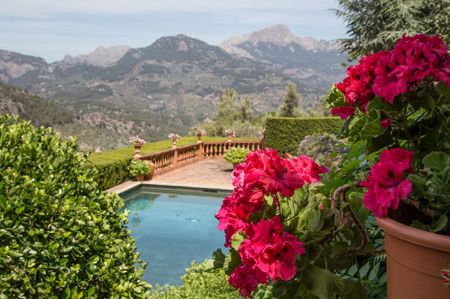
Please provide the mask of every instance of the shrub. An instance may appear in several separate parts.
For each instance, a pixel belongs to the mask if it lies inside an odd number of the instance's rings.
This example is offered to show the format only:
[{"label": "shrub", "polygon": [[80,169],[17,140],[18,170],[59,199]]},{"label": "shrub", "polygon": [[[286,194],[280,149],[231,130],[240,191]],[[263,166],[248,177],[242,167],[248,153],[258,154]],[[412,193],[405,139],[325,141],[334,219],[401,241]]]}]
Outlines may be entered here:
[{"label": "shrub", "polygon": [[294,155],[297,153],[297,147],[299,143],[305,136],[313,134],[330,133],[334,133],[339,132],[340,128],[342,127],[343,121],[338,118],[332,117],[295,118],[273,117],[275,118],[268,118],[266,122],[265,139],[265,146],[276,149],[282,154],[287,153]]},{"label": "shrub", "polygon": [[238,164],[244,162],[245,160],[246,155],[250,152],[248,151],[250,150],[238,147],[236,148],[232,148],[226,152],[224,156],[224,160],[230,163],[234,164]]},{"label": "shrub", "polygon": [[187,274],[182,277],[183,283],[180,287],[168,286],[158,288],[152,291],[150,298],[155,299],[167,299],[190,298],[236,299],[241,298],[238,292],[228,284],[227,277],[222,269],[212,269],[212,260],[208,260],[200,264],[193,263],[191,267],[187,270]]},{"label": "shrub", "polygon": [[126,221],[126,215],[118,212],[124,202],[116,195],[101,192],[94,180],[97,174],[83,155],[77,153],[75,140],[64,141],[50,129],[34,129],[29,122],[21,122],[7,116],[0,118],[0,271],[0,297],[9,298],[96,298],[143,297],[148,288],[148,284],[142,281],[143,269],[142,262],[138,261],[135,243],[123,225]]},{"label": "shrub", "polygon": [[342,140],[338,139],[335,134],[329,134],[325,133],[318,135],[307,135],[300,143],[298,149],[298,156],[302,155],[306,155],[312,157],[318,162],[328,167],[334,166],[339,164],[342,159],[342,154],[346,153],[347,151],[346,143]]},{"label": "shrub", "polygon": [[150,173],[150,169],[148,164],[144,161],[138,160],[132,160],[130,164],[129,165],[129,172],[132,177],[140,176],[142,175],[146,175]]},{"label": "shrub", "polygon": [[131,158],[127,159],[123,159],[111,163],[103,164],[97,164],[93,165],[97,170],[98,175],[95,178],[98,185],[101,190],[106,190],[122,183],[130,179],[130,174],[128,170],[129,164],[130,166]]}]

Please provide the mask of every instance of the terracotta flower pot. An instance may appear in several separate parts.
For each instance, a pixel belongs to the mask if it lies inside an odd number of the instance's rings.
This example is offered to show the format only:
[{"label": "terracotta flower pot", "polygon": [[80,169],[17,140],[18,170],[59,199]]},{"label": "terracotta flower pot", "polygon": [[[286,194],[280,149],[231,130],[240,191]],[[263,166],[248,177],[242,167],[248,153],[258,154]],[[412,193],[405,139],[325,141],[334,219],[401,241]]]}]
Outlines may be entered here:
[{"label": "terracotta flower pot", "polygon": [[446,299],[450,298],[450,289],[445,286],[440,274],[442,269],[447,268],[450,263],[450,237],[436,234],[416,229],[402,224],[389,218],[377,219],[377,223],[385,231],[385,246],[387,253],[387,295],[389,299],[421,299],[425,298],[442,299]]},{"label": "terracotta flower pot", "polygon": [[134,177],[134,181],[143,181],[144,179],[144,175],[141,175]]}]

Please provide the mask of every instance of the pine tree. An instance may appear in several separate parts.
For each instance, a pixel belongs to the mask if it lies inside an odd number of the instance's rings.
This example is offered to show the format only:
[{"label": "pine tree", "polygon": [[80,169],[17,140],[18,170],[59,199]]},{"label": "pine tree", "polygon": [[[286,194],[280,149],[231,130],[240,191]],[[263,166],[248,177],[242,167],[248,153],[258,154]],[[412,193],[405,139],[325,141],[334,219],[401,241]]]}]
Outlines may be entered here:
[{"label": "pine tree", "polygon": [[397,40],[404,35],[414,35],[420,33],[433,35],[434,34],[440,34],[448,43],[450,40],[450,0],[343,0],[339,0],[340,9],[333,10],[337,16],[343,19],[347,28],[347,33],[350,38],[342,40],[343,44],[343,49],[349,53],[350,57],[354,59],[369,53],[390,49]]},{"label": "pine tree", "polygon": [[297,86],[293,83],[289,83],[286,89],[287,89],[287,93],[284,99],[284,101],[280,109],[279,116],[286,117],[292,117],[294,116],[294,112],[299,105],[299,103],[300,97],[297,91]]}]

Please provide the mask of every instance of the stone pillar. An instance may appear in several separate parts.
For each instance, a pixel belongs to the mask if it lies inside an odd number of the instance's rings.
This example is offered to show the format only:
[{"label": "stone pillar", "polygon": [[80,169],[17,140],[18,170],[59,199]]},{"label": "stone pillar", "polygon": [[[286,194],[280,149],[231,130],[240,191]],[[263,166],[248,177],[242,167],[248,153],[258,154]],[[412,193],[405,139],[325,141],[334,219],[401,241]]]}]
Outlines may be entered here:
[{"label": "stone pillar", "polygon": [[178,158],[178,152],[176,143],[174,143],[172,148],[174,151],[173,162],[173,166],[176,166],[178,161],[177,162]]},{"label": "stone pillar", "polygon": [[197,150],[198,158],[200,160],[204,158],[204,152],[203,141],[199,140],[198,142],[197,140],[198,148]]}]

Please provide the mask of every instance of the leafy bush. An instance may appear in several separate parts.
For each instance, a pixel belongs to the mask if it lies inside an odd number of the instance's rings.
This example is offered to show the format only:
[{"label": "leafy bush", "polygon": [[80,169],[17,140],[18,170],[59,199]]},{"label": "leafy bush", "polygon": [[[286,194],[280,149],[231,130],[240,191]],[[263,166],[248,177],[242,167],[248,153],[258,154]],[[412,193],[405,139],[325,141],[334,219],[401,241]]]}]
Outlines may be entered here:
[{"label": "leafy bush", "polygon": [[343,121],[338,118],[330,117],[293,118],[276,117],[272,118],[268,118],[266,122],[265,137],[265,146],[276,149],[281,153],[289,153],[293,155],[297,154],[297,147],[299,143],[305,136],[314,134],[329,133],[335,133],[339,131],[343,124]]},{"label": "leafy bush", "polygon": [[102,193],[93,179],[98,175],[83,155],[77,153],[75,140],[64,141],[50,129],[34,129],[29,122],[20,122],[16,119],[2,116],[0,122],[0,298],[96,298],[143,297],[149,286],[141,280],[143,273],[143,265],[138,259],[135,243],[124,226],[127,216],[118,212],[123,205],[123,200],[116,195]]},{"label": "leafy bush", "polygon": [[167,299],[190,298],[200,298],[223,299],[236,299],[241,298],[238,292],[228,284],[227,277],[222,269],[212,269],[212,260],[208,260],[201,264],[197,264],[193,263],[191,267],[187,270],[187,274],[182,277],[183,283],[180,287],[168,286],[157,288],[152,291],[150,298],[155,299]]},{"label": "leafy bush", "polygon": [[101,190],[106,190],[122,183],[130,179],[130,174],[128,170],[128,166],[130,165],[131,159],[126,159],[120,160],[106,164],[95,164],[94,166],[97,170],[98,174],[95,179],[98,185]]},{"label": "leafy bush", "polygon": [[224,156],[224,160],[230,163],[234,164],[238,164],[244,162],[245,160],[246,155],[249,153],[249,150],[244,148],[236,147],[238,148],[232,148],[226,152]]},{"label": "leafy bush", "polygon": [[129,172],[132,177],[140,176],[142,175],[146,175],[150,173],[150,169],[148,164],[146,162],[139,160],[132,160],[129,166]]},{"label": "leafy bush", "polygon": [[338,165],[342,158],[342,155],[347,152],[346,143],[342,140],[338,139],[334,134],[329,134],[326,133],[318,135],[307,135],[300,143],[298,149],[298,156],[302,155],[306,155],[312,157],[318,162],[328,167],[335,165]]}]

